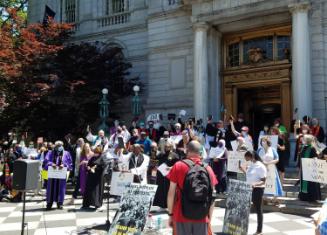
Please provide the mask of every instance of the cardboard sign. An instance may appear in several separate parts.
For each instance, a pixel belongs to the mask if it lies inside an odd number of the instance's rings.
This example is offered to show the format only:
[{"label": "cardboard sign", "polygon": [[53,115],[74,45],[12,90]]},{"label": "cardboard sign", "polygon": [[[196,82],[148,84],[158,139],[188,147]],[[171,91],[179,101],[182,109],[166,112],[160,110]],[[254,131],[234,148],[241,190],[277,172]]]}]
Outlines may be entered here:
[{"label": "cardboard sign", "polygon": [[303,180],[325,184],[327,184],[327,162],[324,160],[315,159],[309,158],[303,158],[301,159],[302,163],[302,168]]},{"label": "cardboard sign", "polygon": [[157,185],[149,185],[131,184],[126,187],[125,192],[122,197],[120,204],[119,209],[111,225],[108,235],[138,235],[142,234],[146,224],[146,220],[154,197],[157,189]]},{"label": "cardboard sign", "polygon": [[223,234],[234,235],[247,235],[248,233],[249,217],[251,205],[252,193],[252,189],[251,185],[245,182],[231,179],[229,181],[229,186],[228,195],[226,203],[226,208],[225,212],[223,230]]},{"label": "cardboard sign", "polygon": [[111,181],[110,194],[112,195],[119,196],[123,195],[125,189],[127,185],[133,183],[134,175],[131,173],[113,172],[112,175]]},{"label": "cardboard sign", "polygon": [[271,148],[272,147],[276,149],[277,149],[278,143],[278,135],[261,135],[260,137],[259,135],[258,143],[258,147],[262,147],[261,144],[261,139],[265,136],[269,137],[270,140],[272,144]]},{"label": "cardboard sign", "polygon": [[265,189],[264,193],[270,195],[275,195],[276,193],[276,166],[273,164],[271,164],[267,166],[267,176],[265,184]]},{"label": "cardboard sign", "polygon": [[243,173],[239,168],[239,164],[241,161],[241,166],[246,166],[246,161],[244,157],[245,152],[238,152],[230,151],[228,152],[227,165],[227,171],[231,172],[242,173]]},{"label": "cardboard sign", "polygon": [[51,166],[49,166],[48,169],[48,178],[51,179],[65,179],[67,178],[68,170],[67,172],[67,167],[63,167],[61,170],[59,167],[54,168]]}]

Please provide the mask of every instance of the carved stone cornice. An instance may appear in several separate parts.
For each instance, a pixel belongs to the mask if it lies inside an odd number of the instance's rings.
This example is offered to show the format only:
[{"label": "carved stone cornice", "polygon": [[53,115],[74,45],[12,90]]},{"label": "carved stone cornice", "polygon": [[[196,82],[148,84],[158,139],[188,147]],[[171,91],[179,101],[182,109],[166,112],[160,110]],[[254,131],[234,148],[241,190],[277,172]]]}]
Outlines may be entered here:
[{"label": "carved stone cornice", "polygon": [[311,4],[308,2],[300,2],[302,3],[297,3],[291,4],[288,6],[291,13],[304,12],[308,12],[311,8]]}]

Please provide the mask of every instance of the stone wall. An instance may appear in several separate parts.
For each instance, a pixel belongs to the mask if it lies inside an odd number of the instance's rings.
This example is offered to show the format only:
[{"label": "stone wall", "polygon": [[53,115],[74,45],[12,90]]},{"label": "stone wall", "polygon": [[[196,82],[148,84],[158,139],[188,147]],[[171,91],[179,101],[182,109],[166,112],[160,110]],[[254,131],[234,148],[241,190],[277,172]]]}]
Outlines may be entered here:
[{"label": "stone wall", "polygon": [[[188,114],[192,116],[193,108],[193,34],[192,25],[190,19],[190,14],[186,11],[178,9],[164,13],[157,12],[150,15],[148,21],[149,58],[148,76],[149,76],[147,104],[145,106],[146,114],[159,112],[164,114],[164,119],[167,113],[174,113],[178,114],[181,109],[186,109]],[[153,8],[152,12],[156,11]]]}]

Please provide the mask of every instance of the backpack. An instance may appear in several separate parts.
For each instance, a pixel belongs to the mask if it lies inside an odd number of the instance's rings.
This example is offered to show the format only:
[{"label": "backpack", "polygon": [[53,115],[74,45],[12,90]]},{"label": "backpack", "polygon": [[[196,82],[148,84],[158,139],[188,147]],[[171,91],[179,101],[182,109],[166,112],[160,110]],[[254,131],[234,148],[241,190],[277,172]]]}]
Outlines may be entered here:
[{"label": "backpack", "polygon": [[213,191],[209,174],[207,170],[207,165],[202,164],[195,164],[192,160],[186,159],[181,162],[186,164],[189,168],[184,180],[183,189],[181,191],[182,199],[181,197],[182,207],[182,212],[184,217],[188,219],[197,220],[204,219],[209,213],[210,207],[212,203],[213,196],[212,195]]}]

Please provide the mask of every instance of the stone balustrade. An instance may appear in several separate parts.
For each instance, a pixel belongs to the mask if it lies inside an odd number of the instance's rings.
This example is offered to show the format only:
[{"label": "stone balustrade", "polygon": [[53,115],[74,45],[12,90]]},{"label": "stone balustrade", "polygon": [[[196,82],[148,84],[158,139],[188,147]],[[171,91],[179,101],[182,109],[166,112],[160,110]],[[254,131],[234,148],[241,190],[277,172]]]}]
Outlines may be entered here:
[{"label": "stone balustrade", "polygon": [[124,24],[130,21],[130,19],[131,13],[129,12],[123,12],[125,13],[121,13],[108,16],[100,18],[97,20],[97,24],[99,28],[105,27],[113,25]]}]

